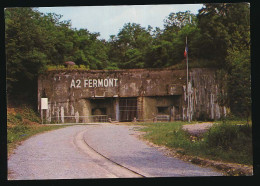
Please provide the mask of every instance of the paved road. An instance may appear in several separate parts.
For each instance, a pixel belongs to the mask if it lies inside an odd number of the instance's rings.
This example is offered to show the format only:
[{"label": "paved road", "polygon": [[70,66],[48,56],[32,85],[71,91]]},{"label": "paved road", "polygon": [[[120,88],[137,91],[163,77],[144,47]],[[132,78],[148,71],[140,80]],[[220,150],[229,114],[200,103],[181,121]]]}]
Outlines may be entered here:
[{"label": "paved road", "polygon": [[136,131],[134,126],[114,125],[108,124],[106,125],[101,125],[92,127],[84,133],[84,139],[87,144],[92,147],[98,152],[109,158],[111,160],[118,163],[147,177],[166,177],[199,176],[220,176],[221,174],[209,168],[203,168],[199,166],[171,157],[165,156],[161,150],[160,152],[157,148],[148,146],[146,143],[138,139],[135,135]]},{"label": "paved road", "polygon": [[15,150],[14,154],[9,157],[8,164],[8,179],[19,180],[44,179],[66,179],[89,178],[122,178],[147,176],[150,177],[187,176],[217,176],[222,174],[207,168],[203,168],[177,159],[165,156],[155,148],[150,147],[135,137],[133,127],[109,124],[99,124],[97,125],[85,125],[68,127],[48,132],[34,136],[27,140]]}]

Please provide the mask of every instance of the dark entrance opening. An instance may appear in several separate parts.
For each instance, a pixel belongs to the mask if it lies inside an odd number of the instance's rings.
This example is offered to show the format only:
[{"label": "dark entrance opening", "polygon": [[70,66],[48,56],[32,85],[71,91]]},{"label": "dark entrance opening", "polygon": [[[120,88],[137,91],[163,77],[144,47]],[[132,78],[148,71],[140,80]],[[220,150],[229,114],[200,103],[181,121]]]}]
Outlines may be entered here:
[{"label": "dark entrance opening", "polygon": [[168,107],[157,107],[159,116],[161,114],[169,114],[169,110]]},{"label": "dark entrance opening", "polygon": [[133,121],[134,118],[137,117],[137,98],[122,98],[120,99],[119,100],[119,120],[123,122],[129,121]]},{"label": "dark entrance opening", "polygon": [[93,109],[92,110],[92,115],[106,115],[107,114],[106,109],[107,108],[95,108]]},{"label": "dark entrance opening", "polygon": [[93,121],[98,122],[104,122],[108,120],[108,118],[114,119],[115,115],[114,106],[114,99],[112,98],[98,98],[94,99],[90,99],[91,113],[91,117]]}]

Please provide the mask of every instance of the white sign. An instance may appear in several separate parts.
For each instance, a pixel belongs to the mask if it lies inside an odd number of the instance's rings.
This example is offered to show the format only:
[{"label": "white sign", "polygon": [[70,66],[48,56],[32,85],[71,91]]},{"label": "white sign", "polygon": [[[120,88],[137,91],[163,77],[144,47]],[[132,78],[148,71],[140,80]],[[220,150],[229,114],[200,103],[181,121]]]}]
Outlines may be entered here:
[{"label": "white sign", "polygon": [[48,98],[41,98],[41,109],[48,109]]}]

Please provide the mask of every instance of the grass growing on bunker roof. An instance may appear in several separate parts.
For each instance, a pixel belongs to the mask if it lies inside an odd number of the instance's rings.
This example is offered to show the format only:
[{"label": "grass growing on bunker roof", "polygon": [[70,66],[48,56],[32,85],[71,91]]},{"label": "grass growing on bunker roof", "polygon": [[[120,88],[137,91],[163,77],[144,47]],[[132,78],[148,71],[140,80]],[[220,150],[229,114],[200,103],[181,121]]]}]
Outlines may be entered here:
[{"label": "grass growing on bunker roof", "polygon": [[225,121],[211,127],[208,131],[203,134],[199,136],[194,136],[187,132],[182,129],[182,125],[189,123],[185,122],[180,122],[158,123],[151,123],[143,124],[144,128],[139,130],[146,132],[143,138],[155,144],[159,145],[163,145],[170,148],[176,149],[178,153],[184,155],[195,156],[208,159],[240,164],[251,165],[253,164],[252,139],[252,125],[243,124],[237,125],[237,123],[242,123],[239,121]]}]

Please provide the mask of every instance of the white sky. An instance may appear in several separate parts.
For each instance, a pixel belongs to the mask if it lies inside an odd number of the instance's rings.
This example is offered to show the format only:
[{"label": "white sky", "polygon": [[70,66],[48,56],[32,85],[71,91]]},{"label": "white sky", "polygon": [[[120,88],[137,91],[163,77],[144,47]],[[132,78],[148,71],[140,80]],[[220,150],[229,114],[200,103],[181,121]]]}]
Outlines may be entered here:
[{"label": "white sky", "polygon": [[117,35],[120,29],[122,29],[125,23],[135,23],[139,24],[143,27],[147,28],[148,25],[152,26],[153,28],[158,27],[162,29],[163,27],[163,20],[167,18],[170,13],[173,12],[186,11],[190,9],[191,13],[197,14],[199,9],[201,9],[203,5],[201,4],[169,4],[165,5],[141,5],[107,6],[88,6],[66,7],[39,7],[38,10],[44,13],[54,13],[63,15],[62,20],[71,20],[72,26],[74,28],[80,29],[81,28],[88,29],[91,33],[96,32],[100,32],[100,39],[104,39],[108,40],[110,35]]}]

